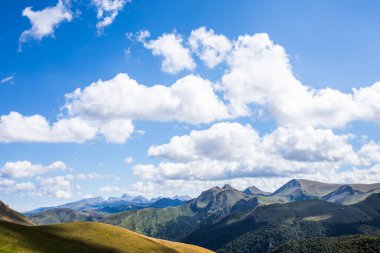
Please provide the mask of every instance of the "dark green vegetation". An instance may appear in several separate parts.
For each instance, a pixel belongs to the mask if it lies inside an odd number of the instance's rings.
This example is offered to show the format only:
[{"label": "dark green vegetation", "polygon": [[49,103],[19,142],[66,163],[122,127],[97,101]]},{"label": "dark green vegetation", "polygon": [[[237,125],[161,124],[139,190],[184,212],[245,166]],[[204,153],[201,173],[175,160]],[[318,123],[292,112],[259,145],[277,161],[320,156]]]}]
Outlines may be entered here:
[{"label": "dark green vegetation", "polygon": [[33,222],[26,217],[15,211],[10,208],[9,207],[9,206],[0,201],[0,221],[4,221],[11,222],[24,225],[34,225]]},{"label": "dark green vegetation", "polygon": [[300,241],[286,243],[271,252],[272,253],[340,253],[364,253],[362,252],[371,253],[376,253],[380,252],[380,237],[376,236],[360,235],[354,236],[347,236],[327,238],[318,238]]}]

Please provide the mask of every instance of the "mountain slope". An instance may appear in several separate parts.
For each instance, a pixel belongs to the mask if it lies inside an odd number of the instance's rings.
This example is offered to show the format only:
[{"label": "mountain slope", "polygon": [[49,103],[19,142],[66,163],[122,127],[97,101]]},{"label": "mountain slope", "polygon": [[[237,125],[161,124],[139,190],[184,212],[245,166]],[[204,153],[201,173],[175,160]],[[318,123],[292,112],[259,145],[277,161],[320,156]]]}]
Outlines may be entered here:
[{"label": "mountain slope", "polygon": [[345,185],[339,184],[330,184],[313,181],[309,180],[301,179],[293,179],[281,187],[269,196],[279,197],[285,201],[295,201],[313,199],[322,199],[331,202],[346,204],[351,204],[356,203],[363,200],[371,194],[380,191],[380,184],[349,184]]},{"label": "mountain slope", "polygon": [[95,212],[85,212],[77,211],[67,208],[57,208],[49,210],[43,212],[31,215],[29,217],[35,224],[42,225],[56,224],[68,222],[79,221],[94,221],[99,220],[105,217],[106,215],[101,213]]},{"label": "mountain slope", "polygon": [[286,243],[271,252],[272,253],[312,253],[333,252],[356,253],[360,253],[364,252],[369,253],[376,253],[380,252],[380,236],[356,235],[354,236],[346,236],[327,238],[318,238],[300,241]]},{"label": "mountain slope", "polygon": [[165,208],[170,206],[174,206],[172,207],[178,206],[184,203],[185,202],[178,199],[162,198],[147,206],[149,207],[146,208]]},{"label": "mountain slope", "polygon": [[174,240],[180,240],[190,233],[197,229],[201,226],[214,223],[227,216],[232,212],[253,208],[259,204],[259,200],[255,197],[249,196],[227,185],[222,188],[215,187],[201,193],[199,197],[185,203],[185,204],[175,207],[171,207],[160,209],[147,209],[128,211],[106,217],[102,222],[124,227],[143,234],[159,238]]},{"label": "mountain slope", "polygon": [[258,188],[254,186],[251,186],[247,188],[242,192],[248,195],[269,195],[270,193],[271,192],[266,192],[262,191]]},{"label": "mountain slope", "polygon": [[270,250],[284,242],[297,240],[301,240],[318,237],[326,237],[367,233],[375,233],[380,235],[380,194],[373,194],[363,202],[349,206],[345,206],[320,200],[310,200],[260,206],[253,210],[248,212],[234,214],[229,216],[217,223],[200,229],[190,234],[181,241],[194,244],[222,252],[236,252],[253,253],[266,252]]},{"label": "mountain slope", "polygon": [[140,235],[136,233],[120,228],[105,224],[98,223],[78,222],[46,226],[36,226],[30,227],[4,222],[0,222],[0,248],[2,252],[29,252],[63,253],[66,252],[77,253],[117,252],[141,252],[186,253],[207,253],[212,251],[194,246],[155,239]]},{"label": "mountain slope", "polygon": [[19,213],[13,210],[7,205],[4,203],[0,201],[0,220],[2,221],[6,221],[20,224],[25,225],[34,225],[34,224],[31,220]]}]

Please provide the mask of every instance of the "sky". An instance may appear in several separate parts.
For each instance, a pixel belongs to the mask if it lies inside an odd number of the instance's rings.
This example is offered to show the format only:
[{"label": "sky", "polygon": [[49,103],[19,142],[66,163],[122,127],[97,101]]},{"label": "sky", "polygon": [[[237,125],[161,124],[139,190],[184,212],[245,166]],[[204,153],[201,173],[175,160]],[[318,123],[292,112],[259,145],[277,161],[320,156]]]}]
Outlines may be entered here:
[{"label": "sky", "polygon": [[292,178],[303,178],[325,182],[346,183],[380,183],[380,79],[379,64],[380,58],[379,1],[263,1],[228,1],[80,0],[35,0],[21,1],[5,0],[0,3],[0,147],[0,199],[17,210],[24,211],[37,207],[56,205],[93,196],[118,196],[124,193],[149,197],[183,195],[195,196],[208,188],[229,183],[239,190],[252,185],[271,192]]}]

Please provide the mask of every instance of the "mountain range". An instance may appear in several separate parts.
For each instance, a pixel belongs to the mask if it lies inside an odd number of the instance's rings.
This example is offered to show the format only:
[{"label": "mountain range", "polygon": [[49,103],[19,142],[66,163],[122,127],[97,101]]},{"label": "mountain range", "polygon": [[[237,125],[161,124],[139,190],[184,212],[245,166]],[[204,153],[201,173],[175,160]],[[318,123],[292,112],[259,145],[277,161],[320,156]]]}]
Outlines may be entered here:
[{"label": "mountain range", "polygon": [[307,180],[292,180],[272,193],[264,193],[255,187],[249,187],[254,191],[248,190],[240,191],[228,185],[221,188],[215,187],[203,192],[196,198],[176,207],[169,207],[161,209],[130,210],[105,217],[101,222],[119,226],[150,236],[194,244],[221,252],[267,252],[288,241],[301,240],[317,237],[326,237],[368,233],[380,234],[380,218],[379,214],[380,206],[380,184],[354,184],[350,185],[328,184]]},{"label": "mountain range", "polygon": [[57,224],[60,223],[76,221],[97,221],[111,214],[129,210],[134,210],[148,208],[162,208],[170,206],[177,206],[182,204],[191,197],[185,196],[176,196],[172,198],[163,198],[161,197],[148,200],[142,196],[133,197],[126,194],[124,194],[120,197],[111,197],[106,200],[101,197],[88,198],[73,202],[68,203],[54,207],[44,207],[36,209],[23,213],[35,223],[39,225]]},{"label": "mountain range", "polygon": [[380,184],[329,184],[301,179],[295,179],[288,182],[273,192],[265,192],[253,186],[240,191],[227,184],[222,187],[214,187],[204,191],[196,198],[185,201],[178,198],[160,198],[148,200],[142,196],[134,197],[126,195],[104,199],[98,197],[69,203],[57,207],[37,209],[27,214],[30,219],[25,217],[24,224],[51,224],[75,221],[85,221],[98,224],[104,223],[123,228],[151,237],[195,245],[219,252],[255,253],[277,252],[326,252],[313,250],[327,247],[332,252],[344,252],[345,247],[350,250],[361,247],[365,244],[374,249],[380,245]]}]

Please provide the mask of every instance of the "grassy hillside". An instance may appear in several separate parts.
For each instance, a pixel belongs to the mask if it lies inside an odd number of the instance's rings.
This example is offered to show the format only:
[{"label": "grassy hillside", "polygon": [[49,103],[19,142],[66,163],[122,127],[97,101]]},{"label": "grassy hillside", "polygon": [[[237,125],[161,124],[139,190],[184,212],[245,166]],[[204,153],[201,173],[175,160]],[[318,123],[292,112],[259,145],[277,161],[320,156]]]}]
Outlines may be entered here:
[{"label": "grassy hillside", "polygon": [[380,252],[380,237],[376,236],[360,235],[354,236],[347,236],[327,238],[318,238],[301,241],[287,243],[270,252],[273,253],[335,253],[339,252],[346,253],[360,253],[364,252],[369,253],[376,253]]},{"label": "grassy hillside", "polygon": [[31,220],[19,213],[13,210],[7,205],[4,203],[0,201],[0,221],[6,221],[20,224],[27,225],[34,225],[34,224]]},{"label": "grassy hillside", "polygon": [[46,226],[26,226],[5,222],[0,222],[0,252],[35,252],[58,253],[63,252],[77,253],[116,252],[123,252],[134,253],[142,252],[185,253],[208,253],[212,251],[201,248],[195,246],[172,242],[146,237],[122,228],[116,227],[110,225],[92,222],[77,222]]}]

